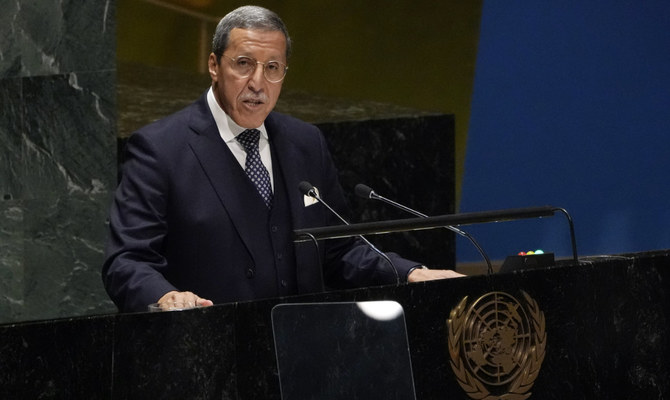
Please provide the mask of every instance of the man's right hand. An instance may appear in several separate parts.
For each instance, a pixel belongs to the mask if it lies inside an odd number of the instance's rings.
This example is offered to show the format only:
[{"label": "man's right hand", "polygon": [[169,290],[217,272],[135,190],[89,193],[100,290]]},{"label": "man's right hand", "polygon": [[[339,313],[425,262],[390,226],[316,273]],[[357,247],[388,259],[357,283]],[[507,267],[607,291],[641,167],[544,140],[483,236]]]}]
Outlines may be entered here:
[{"label": "man's right hand", "polygon": [[184,308],[205,307],[212,306],[213,302],[207,299],[202,298],[191,292],[185,291],[187,292],[170,291],[161,297],[157,302],[160,307],[164,309],[177,308]]}]

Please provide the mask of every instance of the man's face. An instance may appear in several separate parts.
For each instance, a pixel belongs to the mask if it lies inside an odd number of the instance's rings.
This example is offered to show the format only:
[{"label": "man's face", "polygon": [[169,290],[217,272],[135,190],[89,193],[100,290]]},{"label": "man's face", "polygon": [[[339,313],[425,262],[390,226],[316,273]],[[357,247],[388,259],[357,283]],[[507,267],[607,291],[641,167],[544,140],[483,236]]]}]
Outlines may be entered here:
[{"label": "man's face", "polygon": [[230,33],[227,47],[218,63],[215,54],[210,54],[208,65],[213,85],[213,92],[220,106],[239,126],[246,128],[256,128],[260,126],[274,107],[281,92],[282,82],[272,83],[265,79],[263,72],[263,65],[258,64],[254,72],[248,77],[241,77],[232,70],[231,61],[228,57],[233,58],[240,56],[247,56],[264,63],[270,61],[279,61],[286,64],[286,39],[282,32],[276,31],[270,31],[250,30],[235,28]]}]

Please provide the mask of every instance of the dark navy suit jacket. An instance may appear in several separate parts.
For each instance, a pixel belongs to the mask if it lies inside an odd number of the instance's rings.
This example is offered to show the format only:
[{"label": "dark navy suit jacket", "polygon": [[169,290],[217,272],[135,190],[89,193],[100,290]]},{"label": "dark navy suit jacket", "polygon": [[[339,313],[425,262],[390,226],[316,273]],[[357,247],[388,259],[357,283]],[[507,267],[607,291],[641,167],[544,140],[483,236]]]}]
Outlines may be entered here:
[{"label": "dark navy suit jacket", "polygon": [[[247,272],[258,261],[255,236],[267,234],[267,220],[259,214],[250,211],[250,205],[262,200],[255,192],[249,179],[220,136],[204,95],[181,111],[138,130],[128,140],[120,183],[110,212],[110,233],[102,275],[107,292],[121,311],[142,311],[170,290],[189,291],[218,303],[249,300],[265,296],[257,289],[263,283],[250,278]],[[347,215],[345,201],[332,160],[321,132],[315,126],[273,111],[265,121],[273,157],[280,168],[273,168],[275,174],[281,173],[287,190],[293,229],[341,224],[338,220],[320,203],[305,207],[303,195],[297,188],[301,181],[308,181],[318,188],[322,197],[341,214]],[[295,246],[295,263],[298,293],[319,292],[326,287],[345,288],[395,282],[395,275],[386,262],[358,239],[322,241],[318,255],[312,243],[302,243]],[[402,279],[416,263],[389,253]]]}]

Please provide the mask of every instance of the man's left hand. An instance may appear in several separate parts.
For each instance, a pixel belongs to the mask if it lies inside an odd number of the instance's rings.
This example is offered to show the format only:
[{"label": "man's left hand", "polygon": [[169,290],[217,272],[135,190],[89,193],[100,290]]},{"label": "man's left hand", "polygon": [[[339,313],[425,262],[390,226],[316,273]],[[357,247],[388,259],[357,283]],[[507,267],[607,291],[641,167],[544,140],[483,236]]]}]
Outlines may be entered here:
[{"label": "man's left hand", "polygon": [[466,276],[457,272],[452,270],[438,269],[417,268],[412,271],[408,276],[408,282],[418,282],[431,280],[435,280],[455,278]]}]

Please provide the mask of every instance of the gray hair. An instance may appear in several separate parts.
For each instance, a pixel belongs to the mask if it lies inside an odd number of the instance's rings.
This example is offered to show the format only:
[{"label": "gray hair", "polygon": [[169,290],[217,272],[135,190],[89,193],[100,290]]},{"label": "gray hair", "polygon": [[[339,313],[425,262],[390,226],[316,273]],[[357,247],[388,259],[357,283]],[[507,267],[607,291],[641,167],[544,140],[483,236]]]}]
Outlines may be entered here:
[{"label": "gray hair", "polygon": [[228,46],[229,36],[232,29],[236,28],[252,30],[277,31],[282,32],[286,39],[286,59],[288,59],[291,53],[291,41],[286,26],[278,15],[272,11],[262,7],[256,6],[243,6],[232,11],[222,18],[216,28],[212,43],[212,52],[217,56],[217,60],[220,60],[221,56]]}]

